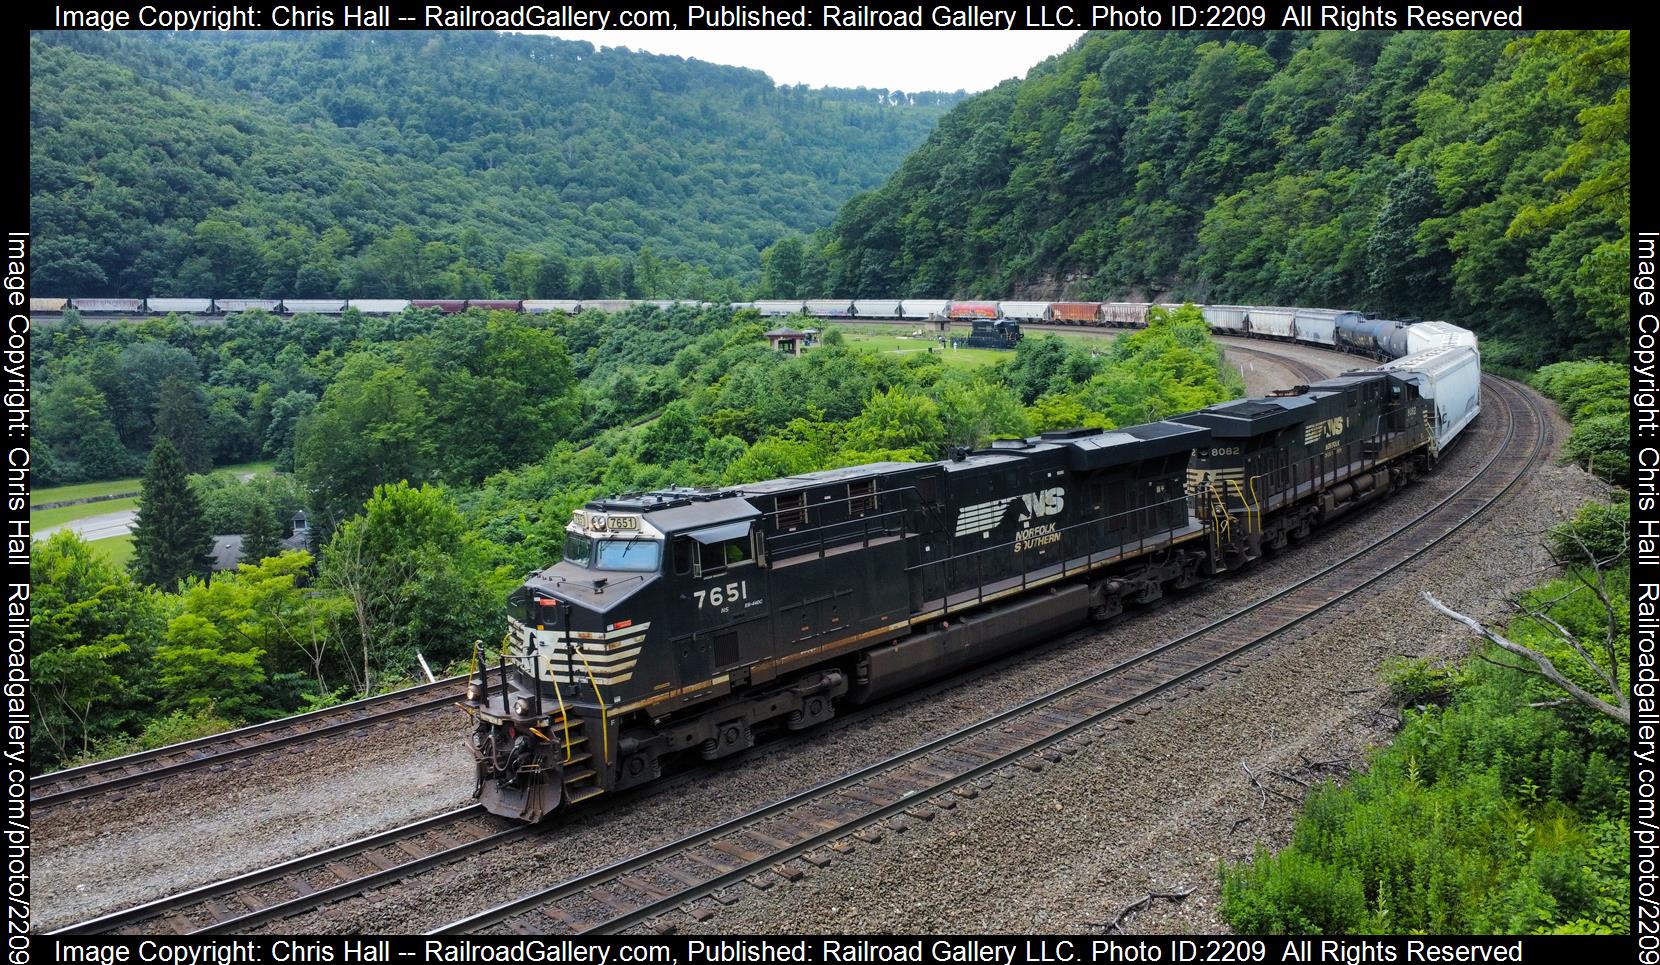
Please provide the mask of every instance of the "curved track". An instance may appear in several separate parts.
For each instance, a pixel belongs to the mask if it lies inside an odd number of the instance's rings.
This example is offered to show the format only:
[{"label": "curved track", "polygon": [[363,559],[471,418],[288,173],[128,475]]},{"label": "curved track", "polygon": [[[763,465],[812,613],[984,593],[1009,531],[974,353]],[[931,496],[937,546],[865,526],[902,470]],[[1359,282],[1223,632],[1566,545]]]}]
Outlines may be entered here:
[{"label": "curved track", "polygon": [[94,794],[175,777],[189,771],[217,767],[238,758],[383,723],[455,702],[465,693],[466,677],[453,677],[423,685],[155,749],[35,776],[29,782],[30,804],[36,810]]},{"label": "curved track", "polygon": [[1506,495],[1549,450],[1549,427],[1544,414],[1531,397],[1502,380],[1487,378],[1489,397],[1503,397],[1508,420],[1503,441],[1476,477],[1421,516],[1360,551],[1331,564],[1281,592],[1201,628],[978,723],[724,823],[447,925],[434,934],[466,933],[488,928],[527,934],[622,931],[749,878],[762,887],[803,877],[811,866],[826,863],[839,840],[853,834],[876,840],[880,822],[928,821],[956,807],[955,798],[978,796],[973,782],[1012,765],[1036,771],[1092,740],[1089,730],[1150,703],[1270,639],[1334,607],[1449,539]]},{"label": "curved track", "polygon": [[[575,930],[624,928],[756,873],[794,880],[803,870],[783,863],[804,855],[807,865],[824,861],[815,851],[881,820],[928,820],[963,796],[974,796],[973,780],[1014,763],[1034,769],[1092,739],[1078,732],[1147,702],[1331,607],[1443,541],[1509,491],[1546,449],[1547,422],[1531,397],[1499,379],[1486,378],[1489,400],[1504,399],[1505,439],[1474,479],[1432,510],[1369,547],[1231,616],[992,718],[719,826],[454,924],[444,930],[468,930],[505,922],[511,928]],[[250,928],[376,888],[424,870],[510,843],[531,830],[500,821],[473,806],[61,929],[61,933],[155,930],[211,933]],[[188,754],[195,745],[230,741],[227,748],[88,785],[88,791],[149,780],[170,768],[196,766],[422,710],[454,700],[461,677],[337,708],[350,719],[319,721],[329,710],[133,757]],[[1325,373],[1298,361],[1258,351],[1314,377]],[[281,727],[305,721],[311,728]]]}]

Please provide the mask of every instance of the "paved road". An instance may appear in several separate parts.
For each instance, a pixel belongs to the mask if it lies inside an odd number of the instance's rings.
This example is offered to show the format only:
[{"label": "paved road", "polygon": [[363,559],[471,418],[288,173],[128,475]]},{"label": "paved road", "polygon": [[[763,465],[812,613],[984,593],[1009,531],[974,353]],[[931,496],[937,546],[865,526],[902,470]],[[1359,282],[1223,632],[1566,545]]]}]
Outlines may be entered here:
[{"label": "paved road", "polygon": [[88,541],[110,538],[130,534],[137,512],[135,508],[81,518],[59,525],[36,530],[32,534],[35,539],[46,539],[59,530],[67,529],[72,530]]}]

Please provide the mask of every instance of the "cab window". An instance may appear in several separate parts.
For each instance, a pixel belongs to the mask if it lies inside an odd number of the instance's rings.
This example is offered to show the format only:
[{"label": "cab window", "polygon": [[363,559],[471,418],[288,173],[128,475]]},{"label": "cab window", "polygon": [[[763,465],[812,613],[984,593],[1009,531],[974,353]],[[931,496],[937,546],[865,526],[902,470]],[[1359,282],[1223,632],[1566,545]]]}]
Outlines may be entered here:
[{"label": "cab window", "polygon": [[751,539],[747,535],[741,538],[708,543],[699,545],[698,576],[708,576],[723,572],[727,567],[752,562],[753,558]]}]

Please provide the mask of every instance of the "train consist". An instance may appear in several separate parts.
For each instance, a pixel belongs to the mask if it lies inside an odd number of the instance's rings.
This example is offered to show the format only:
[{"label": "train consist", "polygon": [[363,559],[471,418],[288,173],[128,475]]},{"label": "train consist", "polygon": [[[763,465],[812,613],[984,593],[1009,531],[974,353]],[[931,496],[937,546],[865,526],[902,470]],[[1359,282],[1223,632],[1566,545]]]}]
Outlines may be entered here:
[{"label": "train consist", "polygon": [[[1480,411],[1480,360],[1471,333],[1438,323],[1429,349],[1269,397],[1226,402],[1164,421],[1112,430],[1077,429],[1003,441],[933,463],[876,463],[720,489],[672,489],[591,501],[572,515],[562,561],[534,574],[508,599],[509,631],[498,654],[479,648],[463,709],[472,717],[477,796],[490,812],[536,822],[590,798],[652,781],[674,757],[718,759],[750,747],[765,729],[801,730],[830,720],[841,706],[871,701],[1230,571],[1306,536],[1317,526],[1396,491],[1431,469]],[[1220,329],[1329,344],[1370,321],[1342,313],[1240,308],[1211,322]],[[1379,326],[1369,351],[1389,355],[1392,336]],[[483,672],[493,662],[504,672],[495,684]]]},{"label": "train consist", "polygon": [[[772,300],[732,303],[733,309],[754,309],[767,318],[805,314],[826,319],[969,321],[974,327],[967,347],[1010,348],[1021,339],[1020,323],[1127,328],[1145,328],[1152,307],[1177,308],[1175,303],[1115,302],[967,302],[933,299],[819,299],[811,300]],[[412,307],[456,313],[473,308],[539,314],[555,313],[573,315],[586,310],[617,312],[644,305],[665,309],[676,306],[707,307],[711,303],[688,300],[569,299],[559,300],[474,299],[347,299],[153,298],[143,299],[109,298],[30,298],[31,313],[52,314],[71,308],[88,315],[156,315],[176,313],[215,317],[258,309],[279,316],[306,313],[338,315],[350,310],[372,315],[391,315]],[[1477,347],[1473,333],[1445,322],[1381,319],[1353,311],[1257,306],[1201,305],[1208,326],[1218,334],[1302,342],[1381,359],[1401,358],[1434,348],[1456,346]]]}]

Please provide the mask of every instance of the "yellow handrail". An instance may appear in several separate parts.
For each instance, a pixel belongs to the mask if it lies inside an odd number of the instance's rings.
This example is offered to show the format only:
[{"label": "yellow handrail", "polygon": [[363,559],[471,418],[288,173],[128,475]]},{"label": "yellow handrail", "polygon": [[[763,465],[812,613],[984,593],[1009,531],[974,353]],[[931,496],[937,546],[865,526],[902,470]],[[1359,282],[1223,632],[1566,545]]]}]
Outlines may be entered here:
[{"label": "yellow handrail", "polygon": [[601,728],[602,746],[602,762],[609,765],[608,726],[605,705],[596,680],[588,663],[586,656],[578,642],[573,639],[569,641],[572,649],[581,659],[588,677],[595,693],[599,712],[599,723]]}]

